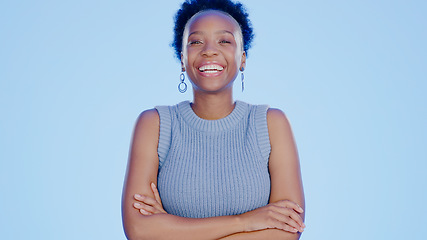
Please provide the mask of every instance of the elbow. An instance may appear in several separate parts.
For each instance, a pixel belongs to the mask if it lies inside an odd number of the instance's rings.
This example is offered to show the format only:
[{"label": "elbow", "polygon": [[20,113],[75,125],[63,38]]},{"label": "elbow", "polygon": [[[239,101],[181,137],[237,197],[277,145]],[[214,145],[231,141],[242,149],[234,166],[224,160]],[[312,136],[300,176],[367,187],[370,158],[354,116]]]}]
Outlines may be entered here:
[{"label": "elbow", "polygon": [[299,233],[295,233],[295,236],[294,234],[293,238],[290,239],[299,240],[300,238],[302,233],[298,232]]},{"label": "elbow", "polygon": [[141,221],[134,221],[137,219],[134,219],[123,224],[126,237],[129,240],[149,240],[166,239],[167,233],[165,233],[164,228],[159,228],[159,222],[149,216],[138,219]]},{"label": "elbow", "polygon": [[274,239],[291,240],[299,240],[301,236],[302,233],[300,232],[295,233],[287,232],[282,230],[278,230],[274,229],[276,230],[271,231],[271,234],[268,239]]},{"label": "elbow", "polygon": [[298,233],[292,233],[290,234],[292,235],[285,239],[290,240],[299,240],[301,236],[302,233],[300,232],[296,232]]},{"label": "elbow", "polygon": [[296,233],[292,233],[286,232],[287,233],[283,236],[275,238],[274,239],[292,240],[299,240],[301,236],[301,233],[300,232]]},{"label": "elbow", "polygon": [[153,236],[150,236],[150,232],[152,234],[150,223],[149,219],[140,215],[136,212],[132,211],[134,209],[130,209],[130,211],[122,211],[122,224],[124,232],[126,239],[131,240],[137,240],[154,239]]},{"label": "elbow", "polygon": [[148,233],[149,232],[145,231],[139,227],[135,226],[127,226],[129,227],[125,227],[125,234],[127,239],[130,240],[139,240],[154,239],[146,233]]},{"label": "elbow", "polygon": [[139,240],[154,239],[153,236],[149,236],[150,231],[144,227],[138,224],[132,223],[124,223],[123,226],[125,235],[128,240]]},{"label": "elbow", "polygon": [[138,229],[135,225],[131,224],[124,224],[124,229],[125,235],[128,240],[141,240],[143,239],[141,235],[138,231]]}]

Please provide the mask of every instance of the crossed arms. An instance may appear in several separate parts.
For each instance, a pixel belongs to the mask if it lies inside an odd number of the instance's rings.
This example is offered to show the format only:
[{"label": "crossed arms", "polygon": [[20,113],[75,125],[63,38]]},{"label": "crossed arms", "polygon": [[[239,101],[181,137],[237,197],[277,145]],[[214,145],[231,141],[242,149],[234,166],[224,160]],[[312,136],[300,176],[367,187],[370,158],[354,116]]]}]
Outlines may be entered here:
[{"label": "crossed arms", "polygon": [[169,214],[164,211],[156,187],[157,181],[158,161],[157,148],[159,133],[159,117],[156,110],[152,109],[144,112],[139,117],[135,128],[124,187],[122,205],[123,223],[126,235],[130,240],[147,239],[205,239],[287,239],[291,240],[298,239],[305,226],[303,222],[304,218],[304,198],[298,156],[291,129],[286,117],[279,109],[268,109],[267,118],[271,148],[269,163],[271,186],[270,200],[268,205],[240,215],[215,217],[198,219],[180,217]]}]

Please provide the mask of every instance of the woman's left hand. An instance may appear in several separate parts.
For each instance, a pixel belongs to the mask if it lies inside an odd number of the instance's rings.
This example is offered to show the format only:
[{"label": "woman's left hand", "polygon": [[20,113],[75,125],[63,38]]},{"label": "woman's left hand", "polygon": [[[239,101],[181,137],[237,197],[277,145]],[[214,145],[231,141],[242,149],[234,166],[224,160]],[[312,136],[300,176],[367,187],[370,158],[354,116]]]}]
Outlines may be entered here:
[{"label": "woman's left hand", "polygon": [[133,205],[141,214],[146,215],[150,215],[162,213],[167,213],[163,208],[159,193],[155,184],[151,182],[151,188],[153,192],[155,198],[152,198],[147,196],[143,196],[139,194],[134,194],[134,198],[137,202],[136,201]]}]

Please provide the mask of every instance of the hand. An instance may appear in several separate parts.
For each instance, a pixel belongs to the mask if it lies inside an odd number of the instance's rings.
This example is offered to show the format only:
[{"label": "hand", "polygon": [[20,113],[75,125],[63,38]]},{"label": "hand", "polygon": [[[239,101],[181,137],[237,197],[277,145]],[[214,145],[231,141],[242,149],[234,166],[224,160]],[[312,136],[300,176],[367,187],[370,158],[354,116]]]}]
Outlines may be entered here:
[{"label": "hand", "polygon": [[277,202],[268,204],[268,205],[240,215],[245,225],[245,231],[249,232],[254,231],[272,228],[278,229],[293,233],[300,232],[304,231],[305,225],[302,219],[299,214],[303,212],[303,209],[297,204],[291,201],[287,200],[282,200]]},{"label": "hand", "polygon": [[166,212],[163,208],[161,200],[157,188],[154,183],[151,183],[151,188],[153,192],[155,198],[154,199],[150,197],[137,194],[134,195],[134,199],[138,201],[133,204],[133,205],[141,214],[146,215],[150,215],[162,213],[166,213]]}]

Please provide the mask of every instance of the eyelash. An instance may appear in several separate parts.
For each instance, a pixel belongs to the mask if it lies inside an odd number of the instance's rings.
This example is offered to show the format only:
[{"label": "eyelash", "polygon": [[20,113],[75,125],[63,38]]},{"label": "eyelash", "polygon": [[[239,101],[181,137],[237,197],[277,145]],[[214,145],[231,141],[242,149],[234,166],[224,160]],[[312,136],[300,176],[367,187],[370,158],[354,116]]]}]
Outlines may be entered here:
[{"label": "eyelash", "polygon": [[191,41],[190,40],[189,45],[201,44],[203,42],[199,40],[195,40],[197,41]]},{"label": "eyelash", "polygon": [[[202,41],[198,40],[194,41],[190,41],[189,44],[190,45],[194,45],[203,43]],[[226,40],[222,40],[218,42],[221,44],[230,44],[231,42]]]}]

